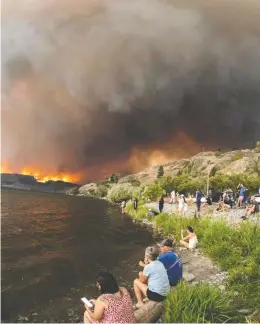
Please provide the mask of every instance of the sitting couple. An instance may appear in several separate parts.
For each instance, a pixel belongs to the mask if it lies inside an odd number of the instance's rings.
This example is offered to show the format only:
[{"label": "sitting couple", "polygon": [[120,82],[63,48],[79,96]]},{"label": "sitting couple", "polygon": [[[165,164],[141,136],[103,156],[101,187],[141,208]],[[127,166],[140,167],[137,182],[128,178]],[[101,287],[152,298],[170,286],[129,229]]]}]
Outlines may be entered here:
[{"label": "sitting couple", "polygon": [[[145,262],[140,262],[139,265],[144,267],[144,271],[139,273],[139,279],[134,280],[134,289],[137,300],[136,308],[142,307],[144,298],[147,297],[149,301],[162,302],[166,297],[170,289],[170,286],[176,286],[178,282],[182,279],[182,262],[180,258],[176,255],[172,249],[173,247],[173,241],[170,239],[164,239],[159,245],[160,249],[156,246],[148,247],[145,252]],[[161,249],[161,254],[159,257],[160,251]]]}]

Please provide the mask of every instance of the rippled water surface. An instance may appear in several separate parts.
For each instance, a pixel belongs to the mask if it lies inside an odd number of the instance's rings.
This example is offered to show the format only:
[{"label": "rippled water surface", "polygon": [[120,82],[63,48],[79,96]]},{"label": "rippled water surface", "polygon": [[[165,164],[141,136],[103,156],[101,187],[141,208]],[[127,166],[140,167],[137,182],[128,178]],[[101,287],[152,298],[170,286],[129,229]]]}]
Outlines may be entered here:
[{"label": "rippled water surface", "polygon": [[82,197],[37,193],[8,189],[3,189],[1,200],[2,242],[1,246],[2,254],[2,321],[67,322],[80,321],[83,312],[83,308],[79,299],[83,296],[92,297],[97,294],[94,283],[97,272],[101,269],[106,269],[113,272],[121,283],[125,281],[131,282],[139,269],[135,265],[143,255],[144,247],[153,241],[151,233],[133,224],[127,216],[122,216],[116,208],[108,205],[105,201]]}]

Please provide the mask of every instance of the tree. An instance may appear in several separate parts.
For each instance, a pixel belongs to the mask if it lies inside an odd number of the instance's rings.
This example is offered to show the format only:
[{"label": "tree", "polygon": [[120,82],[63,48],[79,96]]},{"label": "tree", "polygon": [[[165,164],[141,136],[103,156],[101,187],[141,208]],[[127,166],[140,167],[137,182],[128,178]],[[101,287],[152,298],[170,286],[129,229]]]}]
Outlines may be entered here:
[{"label": "tree", "polygon": [[113,183],[117,183],[119,179],[118,175],[114,174],[112,174],[108,180],[108,182]]},{"label": "tree", "polygon": [[144,188],[144,190],[143,195],[146,200],[155,201],[160,197],[163,195],[163,189],[159,184],[155,183],[152,184],[148,185]]},{"label": "tree", "polygon": [[161,178],[162,176],[163,178],[164,172],[164,168],[161,164],[161,166],[159,166],[157,173],[157,179]]},{"label": "tree", "polygon": [[249,170],[250,171],[257,174],[259,177],[260,175],[260,157],[257,158],[253,159],[252,159],[250,163]]}]

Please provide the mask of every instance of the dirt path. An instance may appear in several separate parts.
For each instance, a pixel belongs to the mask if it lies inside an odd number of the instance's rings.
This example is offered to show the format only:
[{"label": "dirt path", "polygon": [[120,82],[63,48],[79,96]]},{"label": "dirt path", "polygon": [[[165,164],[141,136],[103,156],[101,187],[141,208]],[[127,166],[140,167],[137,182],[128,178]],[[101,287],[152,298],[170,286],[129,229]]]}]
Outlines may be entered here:
[{"label": "dirt path", "polygon": [[[206,256],[198,249],[193,252],[187,249],[177,248],[176,252],[182,259],[183,265],[184,279],[185,277],[189,280],[189,275],[193,275],[195,277],[191,281],[196,282],[201,281],[205,282],[206,281],[214,283],[215,277],[218,277],[221,272],[220,268],[216,265]],[[220,282],[216,283],[220,285]],[[188,273],[188,278],[187,276]]]}]

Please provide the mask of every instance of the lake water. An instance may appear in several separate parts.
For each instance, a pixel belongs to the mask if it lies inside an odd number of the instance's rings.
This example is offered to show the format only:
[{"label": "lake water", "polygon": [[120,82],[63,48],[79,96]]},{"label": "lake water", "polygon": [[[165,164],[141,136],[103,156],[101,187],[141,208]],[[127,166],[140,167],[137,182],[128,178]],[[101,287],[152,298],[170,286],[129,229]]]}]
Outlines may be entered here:
[{"label": "lake water", "polygon": [[152,234],[145,229],[137,226],[126,216],[122,216],[118,209],[104,201],[83,197],[38,193],[8,189],[3,189],[1,198],[2,228],[1,246],[2,258],[2,321],[9,322],[77,322],[81,321],[84,310],[80,298],[84,296],[88,298],[96,297],[98,293],[95,287],[95,278],[99,270],[105,269],[114,273],[120,283],[131,283],[140,269],[137,265],[139,260],[143,258],[144,248],[153,242]]}]

